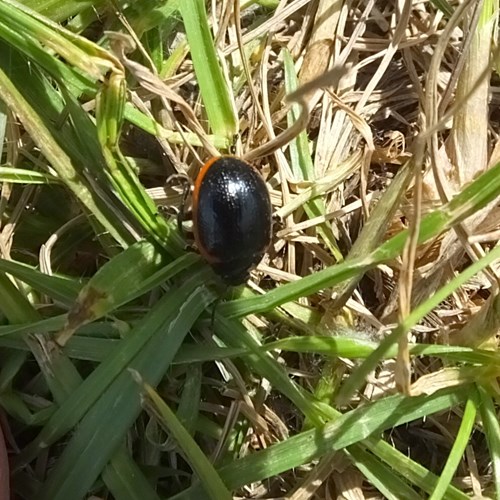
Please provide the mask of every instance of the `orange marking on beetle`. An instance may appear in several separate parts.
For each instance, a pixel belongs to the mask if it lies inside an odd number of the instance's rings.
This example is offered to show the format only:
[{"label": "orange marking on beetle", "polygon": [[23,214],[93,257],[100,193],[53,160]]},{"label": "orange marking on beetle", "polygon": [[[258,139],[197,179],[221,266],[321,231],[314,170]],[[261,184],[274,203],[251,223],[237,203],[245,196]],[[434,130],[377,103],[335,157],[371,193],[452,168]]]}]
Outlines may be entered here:
[{"label": "orange marking on beetle", "polygon": [[197,177],[194,185],[192,206],[193,220],[193,232],[196,245],[202,257],[210,264],[214,264],[220,262],[216,257],[208,253],[201,243],[198,228],[198,209],[199,193],[204,177],[213,164],[222,157],[213,157],[207,161],[200,170]]}]

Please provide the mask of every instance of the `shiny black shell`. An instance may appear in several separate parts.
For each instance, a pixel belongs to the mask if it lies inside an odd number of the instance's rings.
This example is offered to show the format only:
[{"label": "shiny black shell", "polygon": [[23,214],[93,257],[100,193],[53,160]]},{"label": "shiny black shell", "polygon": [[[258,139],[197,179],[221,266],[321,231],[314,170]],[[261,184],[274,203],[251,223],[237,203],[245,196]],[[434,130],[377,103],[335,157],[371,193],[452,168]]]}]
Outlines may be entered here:
[{"label": "shiny black shell", "polygon": [[240,285],[248,279],[250,269],[259,263],[271,241],[272,209],[268,190],[264,181],[260,175],[252,166],[236,157],[216,157],[206,163],[196,179],[193,195],[193,225],[195,241],[200,252],[216,272],[228,285]]}]

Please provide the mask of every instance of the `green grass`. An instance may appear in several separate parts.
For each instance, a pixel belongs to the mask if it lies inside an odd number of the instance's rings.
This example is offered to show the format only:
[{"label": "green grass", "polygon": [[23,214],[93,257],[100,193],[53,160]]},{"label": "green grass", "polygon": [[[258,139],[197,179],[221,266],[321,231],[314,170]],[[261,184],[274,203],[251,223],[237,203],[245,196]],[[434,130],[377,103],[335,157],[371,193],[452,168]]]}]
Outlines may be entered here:
[{"label": "green grass", "polygon": [[[276,2],[243,2],[238,23],[226,12],[207,12],[210,2],[173,0],[124,3],[0,0],[0,405],[8,418],[1,422],[10,455],[10,488],[18,499],[62,500],[95,497],[122,499],[325,498],[347,495],[346,484],[355,484],[368,498],[463,499],[477,494],[500,499],[499,366],[496,266],[500,253],[493,236],[480,247],[466,238],[497,229],[494,203],[500,195],[500,164],[493,154],[485,165],[462,171],[451,136],[479,134],[472,96],[474,67],[467,47],[496,46],[493,29],[499,5],[487,1],[481,16],[446,2],[423,3],[433,29],[452,38],[427,37],[421,10],[410,11],[411,36],[389,61],[384,56],[399,16],[388,9],[366,17],[352,10],[346,20],[336,8],[291,1],[283,11]],[[160,206],[178,206],[180,193],[164,187],[170,174],[183,172],[194,178],[201,164],[213,154],[251,153],[272,139],[262,120],[276,135],[300,121],[301,101],[312,97],[311,89],[330,88],[309,111],[309,125],[276,151],[254,162],[268,183],[278,221],[270,254],[252,277],[253,286],[226,289]],[[330,66],[330,51],[309,52],[335,34],[334,60],[348,61],[327,75],[313,71]],[[412,289],[408,314],[399,292]],[[300,64],[312,54],[319,58],[306,72]],[[450,108],[461,130],[448,131]],[[241,28],[246,45],[238,52],[236,30]],[[500,128],[493,113],[487,126],[498,135]],[[484,230],[470,222],[489,214]],[[5,450],[0,450],[0,470],[6,470]],[[436,177],[418,175],[430,165]],[[249,83],[262,101],[258,111]],[[248,58],[251,83],[240,58]],[[488,103],[488,91],[473,94]],[[470,33],[478,38],[464,39],[455,33]],[[409,244],[418,245],[409,262]],[[408,279],[401,270],[415,266]],[[288,107],[284,95],[296,95]],[[408,381],[413,394],[403,393]]]}]

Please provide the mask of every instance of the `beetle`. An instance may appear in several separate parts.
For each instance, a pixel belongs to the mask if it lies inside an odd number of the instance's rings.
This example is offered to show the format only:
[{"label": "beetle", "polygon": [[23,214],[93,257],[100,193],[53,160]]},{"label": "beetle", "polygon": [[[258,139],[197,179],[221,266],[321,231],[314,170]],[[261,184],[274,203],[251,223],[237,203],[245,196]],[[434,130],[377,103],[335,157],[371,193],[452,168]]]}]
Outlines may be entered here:
[{"label": "beetle", "polygon": [[247,281],[251,269],[261,261],[271,241],[272,221],[272,210],[270,198],[265,182],[256,169],[241,159],[229,155],[211,158],[201,169],[195,181],[192,196],[193,230],[195,242],[199,252],[226,284],[236,286]]}]

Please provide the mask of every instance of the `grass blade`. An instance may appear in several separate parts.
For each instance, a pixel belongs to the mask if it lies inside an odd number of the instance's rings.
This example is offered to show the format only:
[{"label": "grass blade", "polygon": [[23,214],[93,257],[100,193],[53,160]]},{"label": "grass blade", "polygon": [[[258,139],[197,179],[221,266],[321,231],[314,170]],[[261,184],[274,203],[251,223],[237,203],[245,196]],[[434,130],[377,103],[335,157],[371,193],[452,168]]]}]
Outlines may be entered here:
[{"label": "grass blade", "polygon": [[237,125],[231,102],[230,94],[218,60],[208,22],[204,0],[193,0],[189,2],[179,1],[179,11],[183,20],[190,48],[191,55],[201,94],[211,128],[214,134],[232,139],[237,131]]}]

